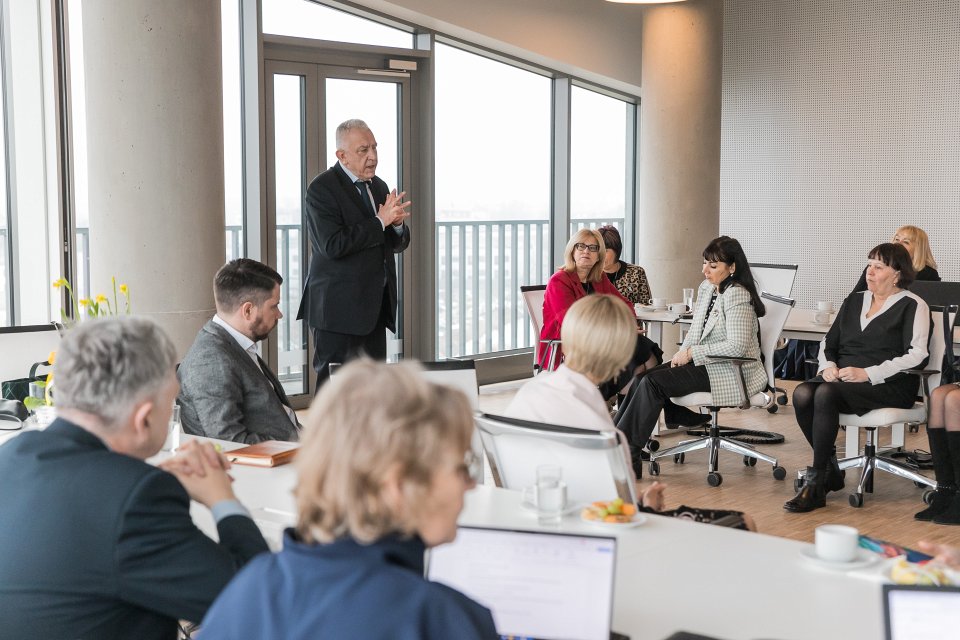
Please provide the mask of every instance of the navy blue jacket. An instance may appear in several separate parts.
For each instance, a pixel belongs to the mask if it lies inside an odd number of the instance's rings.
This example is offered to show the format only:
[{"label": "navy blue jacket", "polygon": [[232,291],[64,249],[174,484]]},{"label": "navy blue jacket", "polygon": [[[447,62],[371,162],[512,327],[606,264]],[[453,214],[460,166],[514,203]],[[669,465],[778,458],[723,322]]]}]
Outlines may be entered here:
[{"label": "navy blue jacket", "polygon": [[351,539],[343,539],[326,545],[308,545],[298,541],[292,529],[286,531],[283,551],[277,554],[260,556],[243,569],[212,606],[202,625],[200,640],[281,638],[288,640],[327,638],[361,638],[365,640],[498,639],[490,611],[457,591],[442,584],[427,581],[423,576],[425,546],[419,538],[407,539],[388,537],[369,545],[362,545]]},{"label": "navy blue jacket", "polygon": [[200,532],[191,520],[189,495],[173,475],[133,457],[110,451],[96,435],[60,418],[45,430],[22,433],[0,448],[0,639],[175,639],[177,619],[199,621],[219,592],[246,560],[268,548],[255,524],[247,516],[229,516],[218,522],[219,544]]}]

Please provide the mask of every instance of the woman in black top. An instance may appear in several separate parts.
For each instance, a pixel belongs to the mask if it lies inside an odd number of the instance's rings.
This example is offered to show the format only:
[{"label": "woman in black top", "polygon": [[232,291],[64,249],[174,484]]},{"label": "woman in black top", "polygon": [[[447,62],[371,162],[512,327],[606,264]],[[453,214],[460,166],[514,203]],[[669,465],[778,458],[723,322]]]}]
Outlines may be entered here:
[{"label": "woman in black top", "polygon": [[814,453],[813,465],[807,468],[805,484],[798,494],[783,506],[789,512],[805,512],[825,506],[826,492],[842,490],[844,482],[837,463],[835,444],[838,431],[840,413],[864,414],[873,409],[884,407],[908,408],[913,405],[919,386],[919,378],[902,371],[926,364],[931,313],[923,300],[905,289],[914,281],[915,272],[908,252],[901,244],[884,243],[870,251],[866,275],[867,291],[853,293],[844,301],[833,324],[821,344],[817,377],[798,385],[792,398],[797,420]]},{"label": "woman in black top", "polygon": [[[906,225],[897,230],[890,242],[904,246],[907,250],[916,274],[914,280],[927,281],[941,281],[937,269],[937,264],[933,257],[926,232],[920,228],[912,225]],[[867,290],[866,273],[865,269],[854,289],[854,293]]]}]

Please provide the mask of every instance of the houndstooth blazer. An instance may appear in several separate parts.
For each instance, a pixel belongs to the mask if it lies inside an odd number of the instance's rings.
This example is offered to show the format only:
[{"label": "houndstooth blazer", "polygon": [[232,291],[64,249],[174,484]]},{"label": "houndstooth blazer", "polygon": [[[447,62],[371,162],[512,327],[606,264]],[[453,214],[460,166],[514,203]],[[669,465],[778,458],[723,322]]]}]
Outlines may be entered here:
[{"label": "houndstooth blazer", "polygon": [[709,377],[713,404],[720,406],[739,406],[743,401],[736,378],[736,368],[730,363],[707,364],[707,355],[756,358],[756,362],[746,363],[743,368],[747,392],[751,396],[767,388],[768,380],[762,364],[758,338],[759,323],[748,292],[744,287],[736,284],[728,287],[717,299],[705,326],[704,319],[713,291],[713,285],[707,280],[700,285],[692,325],[680,349],[690,348],[694,364],[705,366]]}]

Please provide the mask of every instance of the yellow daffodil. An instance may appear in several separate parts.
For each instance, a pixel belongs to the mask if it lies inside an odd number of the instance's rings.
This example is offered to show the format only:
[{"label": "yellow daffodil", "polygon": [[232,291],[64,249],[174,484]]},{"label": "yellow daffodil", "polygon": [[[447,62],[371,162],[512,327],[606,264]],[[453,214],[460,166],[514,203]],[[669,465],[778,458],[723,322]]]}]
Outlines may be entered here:
[{"label": "yellow daffodil", "polygon": [[55,351],[51,351],[48,356],[47,362],[51,365],[53,365],[55,361],[55,356],[56,352]]},{"label": "yellow daffodil", "polygon": [[62,278],[59,279],[53,282],[53,287],[57,289],[58,289],[68,284],[66,280]]},{"label": "yellow daffodil", "polygon": [[92,304],[92,300],[84,298],[79,300],[79,305],[82,307],[86,307]]},{"label": "yellow daffodil", "polygon": [[95,300],[97,304],[103,304],[107,302],[107,297],[103,294],[100,294],[96,295]]},{"label": "yellow daffodil", "polygon": [[121,293],[126,297],[129,293],[128,285],[124,284],[121,284],[119,288]]}]

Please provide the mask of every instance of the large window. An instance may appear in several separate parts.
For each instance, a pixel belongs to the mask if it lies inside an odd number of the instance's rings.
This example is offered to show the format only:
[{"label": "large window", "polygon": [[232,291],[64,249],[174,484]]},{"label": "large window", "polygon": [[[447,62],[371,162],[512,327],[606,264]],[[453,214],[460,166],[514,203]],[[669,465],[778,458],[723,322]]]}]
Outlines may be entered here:
[{"label": "large window", "polygon": [[243,152],[241,39],[240,0],[221,0],[223,99],[223,125],[226,241],[226,260],[230,260],[245,256],[244,211],[244,184],[243,180],[244,160]]},{"label": "large window", "polygon": [[632,234],[624,232],[624,224],[629,221],[628,206],[633,202],[634,148],[631,121],[634,117],[635,107],[631,104],[574,85],[571,90],[571,110],[570,131],[571,139],[570,170],[571,232],[584,227],[594,228],[606,224],[612,224],[620,230],[626,246],[632,248]]},{"label": "large window", "polygon": [[436,45],[436,183],[437,259],[437,354],[440,359],[533,346],[533,340],[519,290],[520,285],[545,282],[550,273],[551,149],[551,82],[549,78],[443,44]]},{"label": "large window", "polygon": [[0,24],[3,30],[0,39],[0,72],[2,100],[0,171],[0,325],[42,324],[59,315],[59,301],[50,285],[60,274],[60,235],[57,202],[57,157],[56,139],[48,133],[56,130],[54,87],[55,69],[50,34],[52,26],[51,3],[37,0],[0,3]]}]

